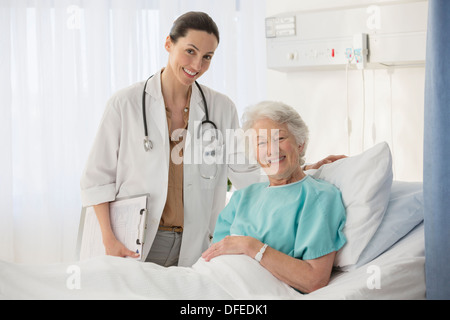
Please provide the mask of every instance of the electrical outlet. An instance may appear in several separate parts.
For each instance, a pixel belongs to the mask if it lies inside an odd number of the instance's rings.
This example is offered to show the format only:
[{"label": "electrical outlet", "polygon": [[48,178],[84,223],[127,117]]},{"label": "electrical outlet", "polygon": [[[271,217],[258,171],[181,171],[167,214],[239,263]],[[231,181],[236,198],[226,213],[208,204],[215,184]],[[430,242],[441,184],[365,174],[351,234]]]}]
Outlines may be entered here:
[{"label": "electrical outlet", "polygon": [[359,34],[355,34],[353,38],[353,51],[355,63],[358,69],[362,70],[362,69],[366,68],[368,56],[368,35],[363,33]]},{"label": "electrical outlet", "polygon": [[346,48],[345,51],[345,56],[349,63],[351,63],[353,59],[353,48]]}]

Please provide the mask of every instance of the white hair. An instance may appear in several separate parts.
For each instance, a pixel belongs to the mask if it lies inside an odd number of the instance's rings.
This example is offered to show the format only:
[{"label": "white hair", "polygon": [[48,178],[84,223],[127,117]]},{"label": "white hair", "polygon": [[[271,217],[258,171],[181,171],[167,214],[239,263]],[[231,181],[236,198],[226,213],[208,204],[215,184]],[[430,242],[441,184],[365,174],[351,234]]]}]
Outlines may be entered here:
[{"label": "white hair", "polygon": [[243,124],[243,130],[246,131],[252,128],[256,122],[262,119],[268,119],[281,124],[286,124],[289,131],[295,138],[298,145],[304,145],[303,150],[299,157],[300,166],[305,163],[305,155],[309,139],[309,129],[297,111],[292,107],[280,102],[268,101],[264,101],[248,108],[247,108],[242,118]]}]

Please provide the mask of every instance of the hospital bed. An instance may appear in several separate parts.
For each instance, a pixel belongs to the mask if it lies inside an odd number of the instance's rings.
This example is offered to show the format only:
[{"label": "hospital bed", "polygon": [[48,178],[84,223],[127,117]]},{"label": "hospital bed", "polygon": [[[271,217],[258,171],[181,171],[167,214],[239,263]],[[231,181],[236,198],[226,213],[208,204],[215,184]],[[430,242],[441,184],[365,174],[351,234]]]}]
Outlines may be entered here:
[{"label": "hospital bed", "polygon": [[355,157],[344,159],[308,174],[331,182],[340,188],[347,211],[346,234],[349,242],[338,253],[330,282],[327,286],[310,294],[302,294],[277,279],[252,258],[239,255],[222,256],[207,262],[200,258],[192,268],[177,267],[165,268],[152,264],[126,259],[105,256],[83,261],[42,266],[23,265],[0,262],[0,299],[133,299],[184,300],[260,300],[351,299],[425,299],[425,270],[422,183],[392,181],[392,164],[387,144],[382,143]]}]

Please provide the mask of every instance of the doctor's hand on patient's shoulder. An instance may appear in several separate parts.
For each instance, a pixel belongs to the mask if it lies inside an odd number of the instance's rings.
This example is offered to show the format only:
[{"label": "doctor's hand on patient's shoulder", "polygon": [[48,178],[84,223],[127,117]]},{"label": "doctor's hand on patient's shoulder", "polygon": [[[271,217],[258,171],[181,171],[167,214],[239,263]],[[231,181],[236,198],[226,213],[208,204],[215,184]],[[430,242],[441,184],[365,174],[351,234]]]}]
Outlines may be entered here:
[{"label": "doctor's hand on patient's shoulder", "polygon": [[344,155],[331,155],[326,158],[314,164],[306,165],[304,168],[304,170],[318,169],[324,165],[327,164],[332,163],[338,160],[343,159],[348,157]]},{"label": "doctor's hand on patient's shoulder", "polygon": [[114,237],[109,238],[111,239],[105,240],[103,242],[105,247],[106,255],[110,256],[123,257],[139,258],[140,255],[128,249],[119,241]]},{"label": "doctor's hand on patient's shoulder", "polygon": [[235,255],[244,254],[254,258],[259,251],[263,245],[260,241],[254,238],[246,236],[227,236],[222,240],[214,244],[202,254],[202,258],[207,262],[216,257],[222,255]]}]

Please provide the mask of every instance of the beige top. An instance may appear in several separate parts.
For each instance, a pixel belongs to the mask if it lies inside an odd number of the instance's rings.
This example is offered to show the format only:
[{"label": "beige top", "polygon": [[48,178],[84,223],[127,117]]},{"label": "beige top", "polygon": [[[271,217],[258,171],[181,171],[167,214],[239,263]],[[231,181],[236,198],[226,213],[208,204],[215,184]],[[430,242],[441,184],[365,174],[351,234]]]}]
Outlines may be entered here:
[{"label": "beige top", "polygon": [[[166,204],[161,217],[160,225],[167,227],[183,227],[184,223],[183,179],[184,172],[183,167],[183,149],[180,147],[179,155],[179,159],[172,159],[172,155],[169,163],[169,171],[168,188]],[[171,119],[172,115],[171,111],[166,108],[166,115],[170,138],[170,154],[171,156],[174,148],[185,140],[186,136],[186,131],[183,131],[184,134],[177,135],[172,133],[171,126]],[[184,121],[184,125],[182,129],[187,129],[189,117],[190,97],[191,99],[192,87],[188,94],[188,97],[183,116]]]}]

